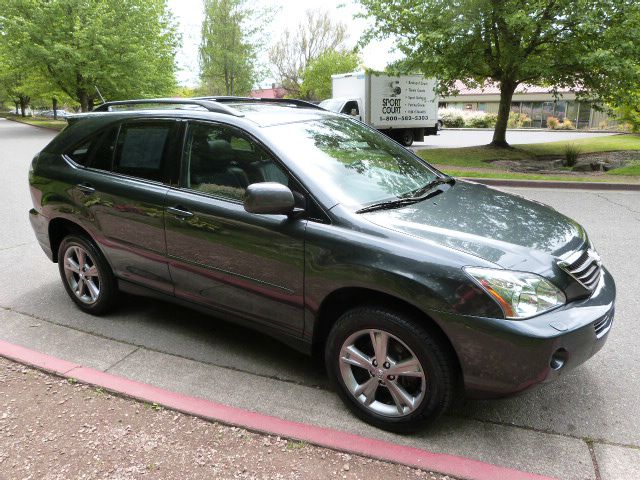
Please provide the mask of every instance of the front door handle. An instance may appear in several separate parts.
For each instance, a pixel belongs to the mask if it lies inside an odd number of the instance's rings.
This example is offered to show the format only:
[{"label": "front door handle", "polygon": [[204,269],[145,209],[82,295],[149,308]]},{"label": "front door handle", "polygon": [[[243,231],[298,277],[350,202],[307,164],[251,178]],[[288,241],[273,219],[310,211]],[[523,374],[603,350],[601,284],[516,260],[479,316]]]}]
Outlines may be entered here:
[{"label": "front door handle", "polygon": [[77,187],[80,191],[86,195],[90,195],[94,193],[95,193],[95,188],[91,185],[87,183],[82,183],[77,185]]},{"label": "front door handle", "polygon": [[175,206],[177,207],[167,207],[166,209],[167,213],[169,213],[180,219],[184,219],[189,218],[194,216],[194,214],[183,207],[179,206]]}]

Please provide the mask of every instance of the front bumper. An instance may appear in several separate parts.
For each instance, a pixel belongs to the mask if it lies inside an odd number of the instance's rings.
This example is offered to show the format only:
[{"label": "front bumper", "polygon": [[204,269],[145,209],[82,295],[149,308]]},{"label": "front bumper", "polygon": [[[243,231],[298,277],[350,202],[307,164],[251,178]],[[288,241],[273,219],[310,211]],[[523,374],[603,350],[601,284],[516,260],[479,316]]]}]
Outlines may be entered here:
[{"label": "front bumper", "polygon": [[441,315],[441,322],[460,360],[466,392],[471,397],[482,398],[507,396],[521,392],[537,384],[553,380],[567,371],[583,363],[603,347],[613,322],[616,288],[612,276],[604,269],[599,283],[589,298],[570,303],[560,308],[527,320],[508,320],[447,314]]}]

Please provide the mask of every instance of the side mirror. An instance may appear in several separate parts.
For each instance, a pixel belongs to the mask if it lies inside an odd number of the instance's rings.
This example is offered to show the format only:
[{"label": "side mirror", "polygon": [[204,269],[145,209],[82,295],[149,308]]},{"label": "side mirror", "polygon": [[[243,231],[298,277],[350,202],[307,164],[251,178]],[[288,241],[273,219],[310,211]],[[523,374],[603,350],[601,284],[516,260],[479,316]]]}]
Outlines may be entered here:
[{"label": "side mirror", "polygon": [[294,212],[295,204],[294,197],[292,191],[286,186],[276,182],[263,182],[261,183],[255,183],[248,186],[245,193],[244,204],[244,208],[248,213],[279,215],[289,215]]}]

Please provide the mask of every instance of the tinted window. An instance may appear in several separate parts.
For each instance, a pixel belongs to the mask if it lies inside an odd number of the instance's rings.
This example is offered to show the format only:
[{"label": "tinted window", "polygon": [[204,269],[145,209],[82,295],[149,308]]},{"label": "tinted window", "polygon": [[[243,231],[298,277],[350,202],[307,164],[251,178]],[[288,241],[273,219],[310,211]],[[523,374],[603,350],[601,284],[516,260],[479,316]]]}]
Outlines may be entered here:
[{"label": "tinted window", "polygon": [[157,123],[147,124],[125,124],[121,126],[118,138],[113,171],[151,180],[162,180],[163,174],[163,161],[168,144],[172,127],[171,123]]},{"label": "tinted window", "polygon": [[75,162],[81,165],[86,165],[89,157],[89,153],[92,145],[97,137],[92,137],[79,145],[73,148],[73,150],[65,154]]},{"label": "tinted window", "polygon": [[225,126],[201,124],[193,124],[189,126],[185,148],[185,156],[187,167],[184,181],[189,188],[210,194],[238,200],[243,199],[246,188],[249,184],[270,181],[288,185],[289,179],[284,170],[258,145],[248,137],[236,130]]},{"label": "tinted window", "polygon": [[111,170],[118,132],[118,127],[113,127],[108,130],[98,138],[96,143],[92,148],[92,152],[91,157],[88,163],[88,166],[103,170]]}]

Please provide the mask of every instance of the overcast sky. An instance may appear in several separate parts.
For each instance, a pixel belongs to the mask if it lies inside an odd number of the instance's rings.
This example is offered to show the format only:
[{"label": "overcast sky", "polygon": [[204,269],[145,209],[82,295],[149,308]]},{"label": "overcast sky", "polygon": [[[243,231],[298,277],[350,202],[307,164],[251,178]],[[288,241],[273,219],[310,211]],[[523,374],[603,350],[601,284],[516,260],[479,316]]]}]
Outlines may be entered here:
[{"label": "overcast sky", "polygon": [[[267,25],[266,34],[266,44],[273,44],[285,28],[293,29],[302,20],[307,9],[320,9],[329,10],[334,18],[347,24],[350,30],[350,35],[349,47],[354,46],[367,26],[367,22],[362,19],[353,19],[354,14],[360,10],[353,0],[253,0],[250,6],[258,8],[265,6],[279,9],[271,21],[264,21]],[[183,44],[177,59],[179,68],[178,79],[181,84],[195,86],[198,80],[198,48],[200,41],[200,33],[203,16],[203,0],[167,0],[177,22]],[[393,47],[391,40],[384,42],[377,42],[366,47],[362,53],[362,57],[365,65],[370,68],[379,70],[384,69],[389,62],[397,58],[397,54],[390,53]],[[273,79],[266,79],[264,83],[269,84]]]}]

